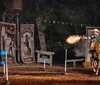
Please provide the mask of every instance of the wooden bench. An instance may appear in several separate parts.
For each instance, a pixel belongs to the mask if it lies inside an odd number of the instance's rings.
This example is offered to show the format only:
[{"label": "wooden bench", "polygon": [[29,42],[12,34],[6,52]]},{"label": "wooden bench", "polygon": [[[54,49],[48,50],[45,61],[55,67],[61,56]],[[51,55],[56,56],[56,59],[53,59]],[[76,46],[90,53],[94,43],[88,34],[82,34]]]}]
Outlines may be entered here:
[{"label": "wooden bench", "polygon": [[[44,58],[47,57],[48,58],[48,62],[46,63],[50,64],[51,67],[52,65],[53,54],[56,54],[53,52],[44,51],[36,50],[37,54],[37,62],[41,62],[42,64],[44,62]],[[49,55],[49,59],[48,57]]]}]

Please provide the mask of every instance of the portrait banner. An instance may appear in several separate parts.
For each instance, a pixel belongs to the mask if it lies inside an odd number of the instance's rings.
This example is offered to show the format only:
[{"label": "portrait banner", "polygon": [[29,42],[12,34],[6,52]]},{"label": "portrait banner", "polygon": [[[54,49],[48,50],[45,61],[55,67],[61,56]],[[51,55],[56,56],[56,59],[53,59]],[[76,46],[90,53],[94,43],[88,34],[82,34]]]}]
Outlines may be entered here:
[{"label": "portrait banner", "polygon": [[15,36],[16,32],[16,25],[11,23],[0,22],[0,28],[1,36],[0,34],[1,42],[1,47],[0,45],[1,50],[5,50],[7,53],[7,57],[8,61],[7,59],[8,63],[8,64],[12,65],[16,64],[16,50],[15,52],[16,46],[16,42],[15,44],[16,40]]},{"label": "portrait banner", "polygon": [[23,63],[30,63],[34,62],[35,56],[34,43],[34,24],[21,24],[21,28],[20,26],[21,30],[21,59]]}]

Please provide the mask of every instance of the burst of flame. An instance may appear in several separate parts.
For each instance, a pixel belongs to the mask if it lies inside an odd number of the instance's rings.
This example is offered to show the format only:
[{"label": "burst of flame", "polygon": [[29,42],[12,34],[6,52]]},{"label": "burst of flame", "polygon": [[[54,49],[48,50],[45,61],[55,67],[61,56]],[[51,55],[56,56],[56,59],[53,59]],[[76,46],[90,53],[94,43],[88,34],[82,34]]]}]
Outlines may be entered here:
[{"label": "burst of flame", "polygon": [[68,44],[73,44],[78,42],[81,38],[79,35],[71,35],[73,36],[69,36],[66,40],[65,42],[70,43]]}]

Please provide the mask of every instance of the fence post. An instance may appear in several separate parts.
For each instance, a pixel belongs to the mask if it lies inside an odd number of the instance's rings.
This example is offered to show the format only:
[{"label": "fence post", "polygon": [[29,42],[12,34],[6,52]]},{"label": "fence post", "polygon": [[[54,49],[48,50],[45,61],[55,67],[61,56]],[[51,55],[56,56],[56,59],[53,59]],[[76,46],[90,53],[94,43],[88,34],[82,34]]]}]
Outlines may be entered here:
[{"label": "fence post", "polygon": [[67,49],[65,49],[65,74],[67,74],[66,71],[67,61],[66,63],[67,57]]},{"label": "fence post", "polygon": [[5,84],[10,84],[10,82],[8,80],[8,64],[7,60],[8,62],[7,57],[7,51],[6,53],[6,65],[5,63],[6,71],[6,79]]}]

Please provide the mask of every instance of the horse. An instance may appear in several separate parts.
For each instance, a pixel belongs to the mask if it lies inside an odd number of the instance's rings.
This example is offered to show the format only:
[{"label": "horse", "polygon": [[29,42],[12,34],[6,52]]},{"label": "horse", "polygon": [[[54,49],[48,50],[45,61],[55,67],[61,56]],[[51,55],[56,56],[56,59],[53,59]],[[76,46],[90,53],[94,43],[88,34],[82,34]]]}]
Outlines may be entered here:
[{"label": "horse", "polygon": [[100,40],[99,42],[98,38],[96,38],[92,40],[91,44],[90,48],[91,46],[91,51],[92,57],[90,58],[91,62],[91,64],[92,68],[96,75],[98,75],[100,66]]}]

